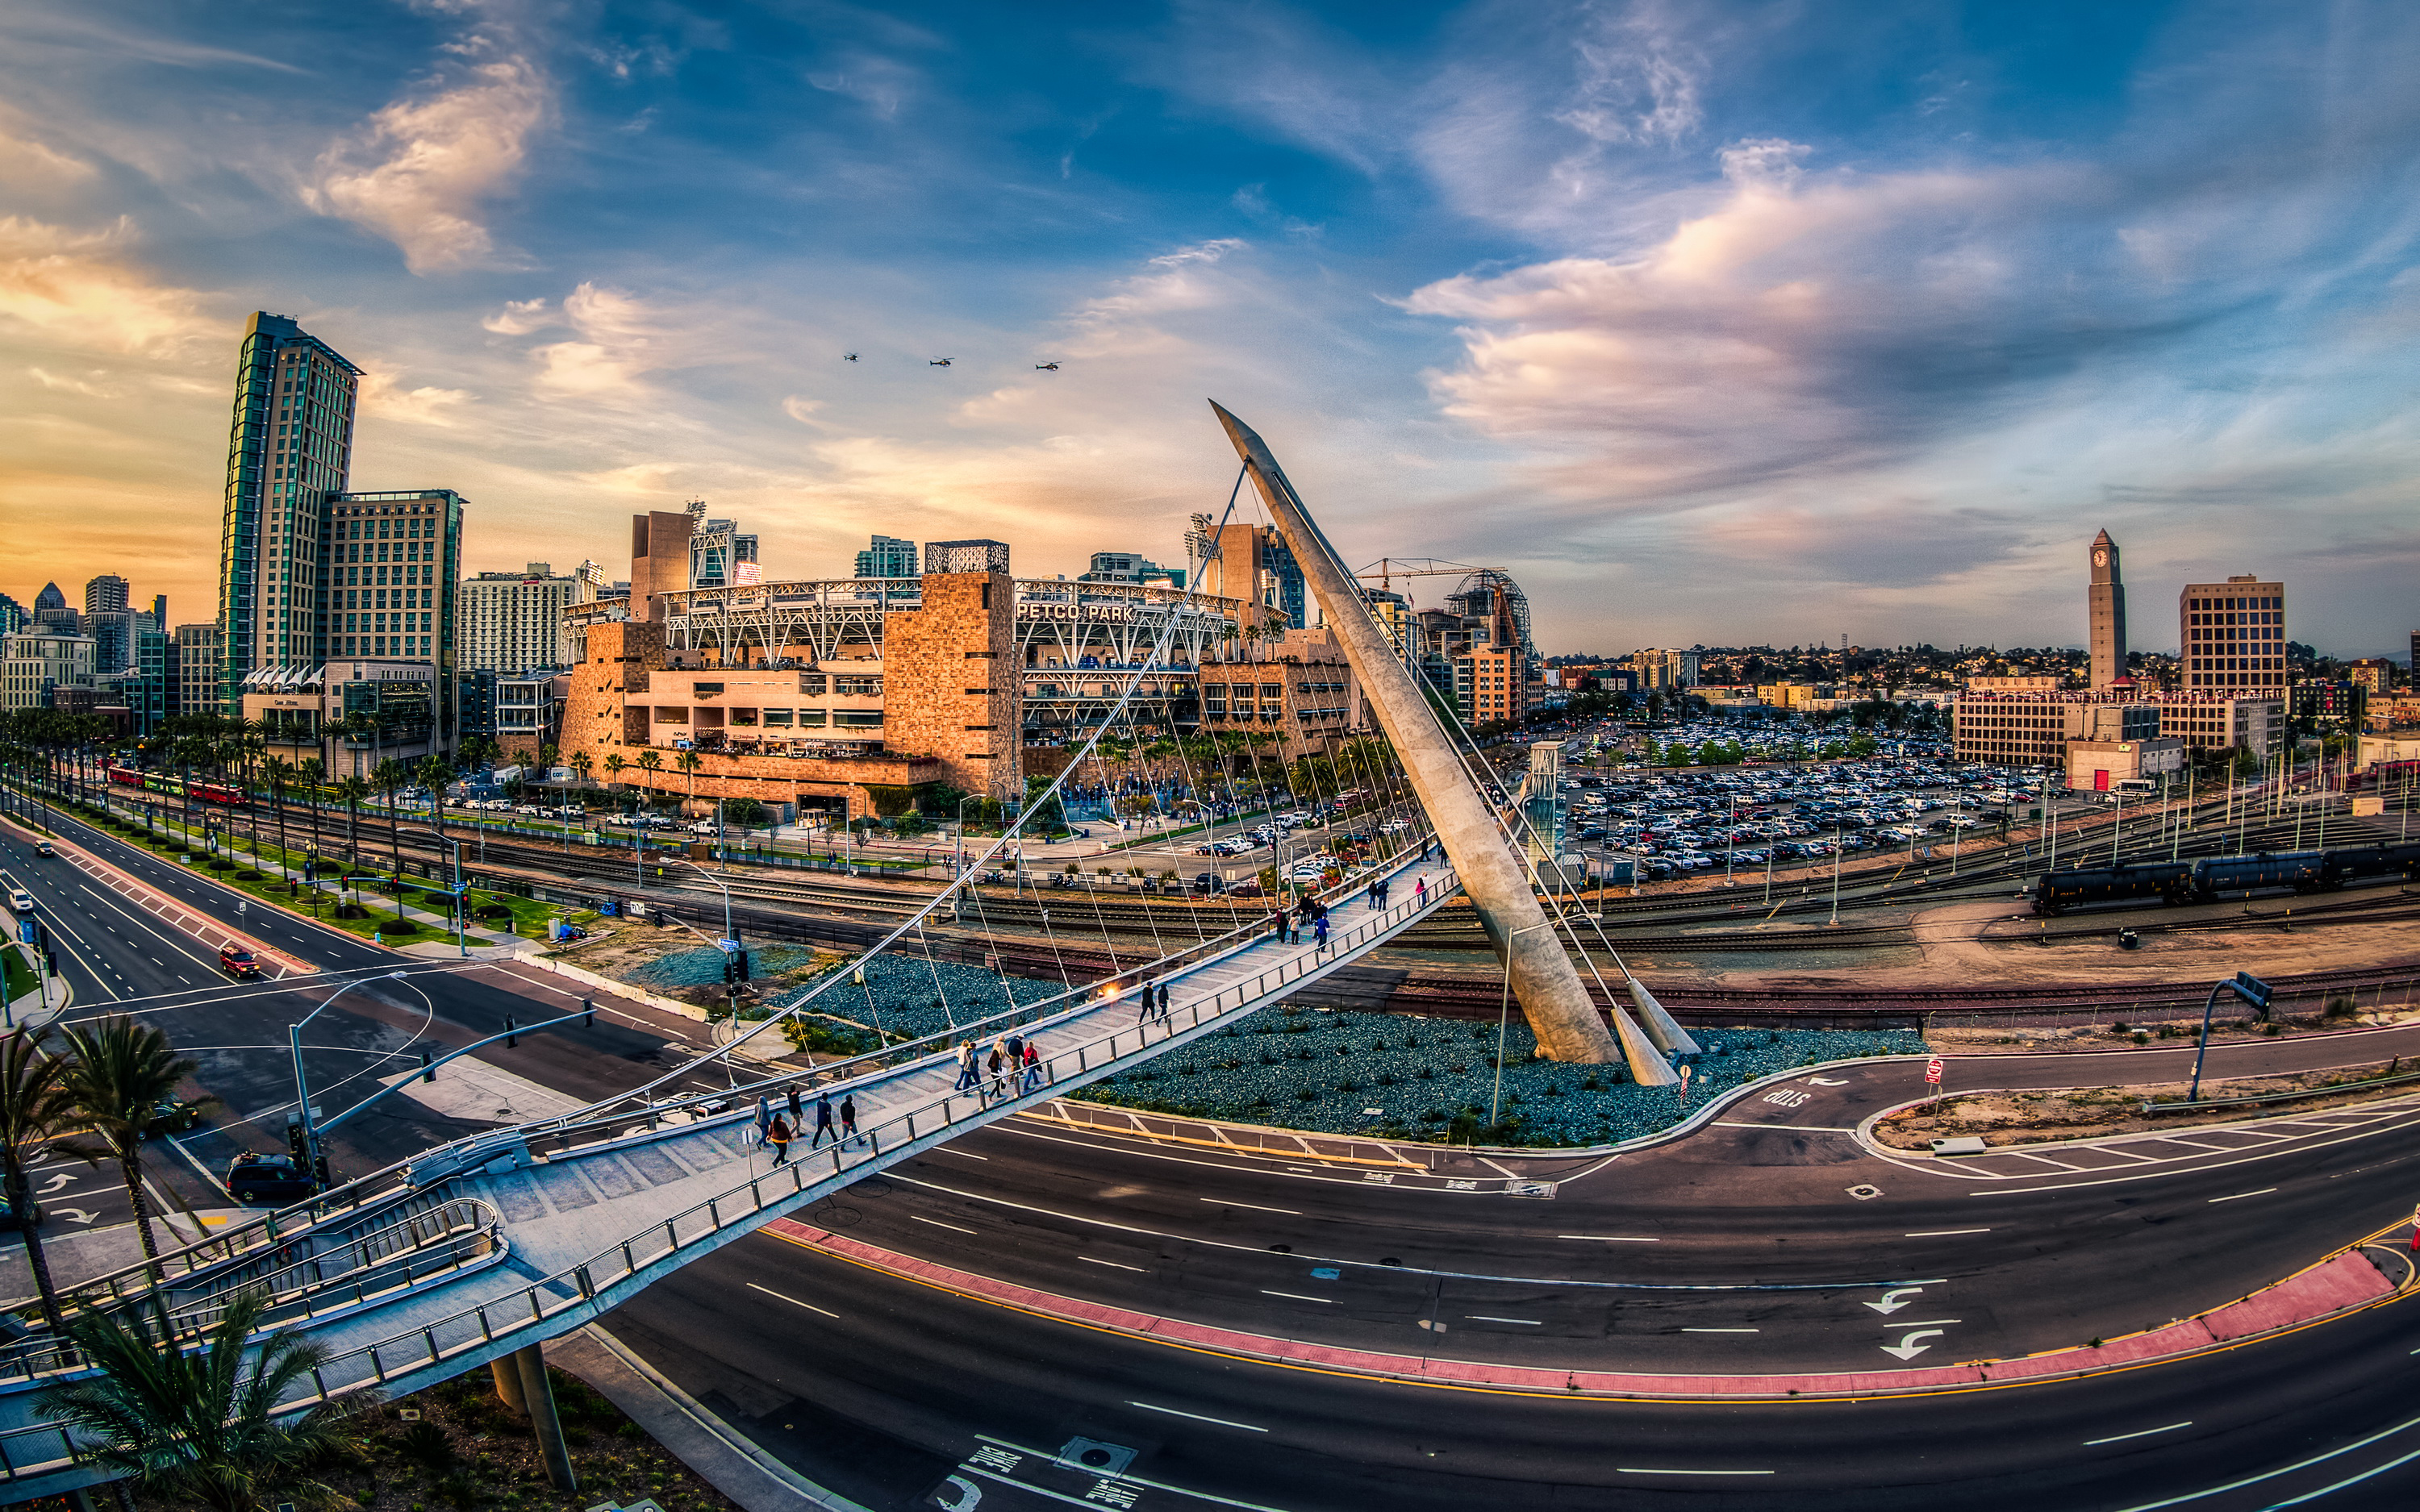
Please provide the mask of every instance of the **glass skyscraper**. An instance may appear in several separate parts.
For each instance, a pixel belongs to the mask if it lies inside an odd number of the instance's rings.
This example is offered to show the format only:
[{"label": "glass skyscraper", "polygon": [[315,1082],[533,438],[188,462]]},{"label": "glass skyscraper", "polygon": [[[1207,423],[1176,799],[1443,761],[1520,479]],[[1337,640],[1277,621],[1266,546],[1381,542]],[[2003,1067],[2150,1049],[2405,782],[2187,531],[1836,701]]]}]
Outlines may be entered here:
[{"label": "glass skyscraper", "polygon": [[220,594],[220,690],[223,713],[240,715],[244,678],[257,670],[314,665],[323,656],[327,605],[321,587],[322,538],[327,499],[347,489],[360,369],[287,317],[259,311],[250,318],[240,348],[224,505]]}]

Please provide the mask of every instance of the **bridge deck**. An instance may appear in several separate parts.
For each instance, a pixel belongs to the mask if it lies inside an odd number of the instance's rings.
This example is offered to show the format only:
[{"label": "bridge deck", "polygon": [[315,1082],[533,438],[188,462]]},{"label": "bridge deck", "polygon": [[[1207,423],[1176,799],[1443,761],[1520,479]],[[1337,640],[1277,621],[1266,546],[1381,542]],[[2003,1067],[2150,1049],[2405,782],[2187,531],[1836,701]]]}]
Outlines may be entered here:
[{"label": "bridge deck", "polygon": [[[604,1118],[582,1114],[520,1126],[529,1151],[500,1148],[489,1165],[433,1182],[445,1196],[490,1204],[504,1242],[489,1254],[374,1298],[335,1298],[325,1312],[286,1324],[328,1349],[309,1399],[369,1385],[404,1393],[585,1324],[669,1271],[883,1167],[1025,1106],[1047,1102],[1275,1003],[1381,945],[1442,904],[1459,887],[1450,867],[1412,857],[1383,872],[1397,895],[1383,911],[1352,901],[1333,910],[1328,945],[1285,945],[1265,926],[1180,950],[1073,999],[995,1016],[969,1028],[989,1038],[1013,1026],[1036,1046],[1042,1065],[1032,1091],[959,1090],[955,1057],[946,1050],[803,1091],[855,1096],[859,1137],[810,1149],[811,1122],[781,1166],[755,1137],[755,1098],[784,1106],[789,1082],[772,1080],[741,1088],[730,1111],[696,1119],[686,1111],[637,1110]],[[63,1434],[34,1418],[32,1389],[61,1378],[58,1372],[32,1368],[0,1383],[0,1478],[16,1500],[99,1478],[70,1465]],[[431,1151],[413,1163],[425,1171],[498,1145],[500,1130]],[[1165,1020],[1143,1017],[1134,986],[1140,981],[1168,986],[1171,1007]]]}]

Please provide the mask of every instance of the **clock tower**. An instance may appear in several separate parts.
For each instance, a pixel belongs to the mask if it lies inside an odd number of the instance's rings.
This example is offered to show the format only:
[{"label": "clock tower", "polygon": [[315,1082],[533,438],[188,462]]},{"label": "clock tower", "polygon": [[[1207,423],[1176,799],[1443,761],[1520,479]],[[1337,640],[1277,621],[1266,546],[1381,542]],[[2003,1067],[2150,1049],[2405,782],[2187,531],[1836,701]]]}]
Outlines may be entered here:
[{"label": "clock tower", "polygon": [[2107,688],[2127,673],[2127,642],[2124,591],[2121,579],[2118,548],[2104,529],[2091,544],[2088,603],[2091,687],[2096,690]]}]

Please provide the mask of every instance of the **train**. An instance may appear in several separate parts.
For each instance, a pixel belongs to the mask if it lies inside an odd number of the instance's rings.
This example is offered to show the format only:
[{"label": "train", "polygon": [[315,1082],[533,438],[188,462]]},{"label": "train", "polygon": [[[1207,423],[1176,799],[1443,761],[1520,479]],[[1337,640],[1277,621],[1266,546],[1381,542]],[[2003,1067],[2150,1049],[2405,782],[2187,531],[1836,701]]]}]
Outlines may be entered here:
[{"label": "train", "polygon": [[123,765],[111,765],[106,770],[107,779],[115,784],[181,796],[188,795],[201,802],[231,807],[247,806],[251,800],[248,793],[240,786],[204,781],[188,782],[171,774]]},{"label": "train", "polygon": [[2338,889],[2357,880],[2381,877],[2420,878],[2420,841],[2287,853],[2260,853],[2184,862],[2146,862],[2048,873],[2034,889],[2034,912],[2054,918],[2068,908],[2086,903],[2152,901],[2165,904],[2211,902],[2227,895],[2284,889],[2304,893]]}]

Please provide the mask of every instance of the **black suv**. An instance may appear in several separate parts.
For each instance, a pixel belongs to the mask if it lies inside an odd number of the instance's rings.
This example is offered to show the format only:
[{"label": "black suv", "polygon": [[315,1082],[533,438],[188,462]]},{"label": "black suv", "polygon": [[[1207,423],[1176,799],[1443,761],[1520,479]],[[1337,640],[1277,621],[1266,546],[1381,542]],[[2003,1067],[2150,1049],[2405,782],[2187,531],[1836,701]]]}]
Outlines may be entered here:
[{"label": "black suv", "polygon": [[247,1206],[278,1205],[307,1199],[317,1195],[318,1186],[309,1174],[284,1154],[246,1154],[236,1157],[227,1167],[225,1184],[233,1200]]}]

